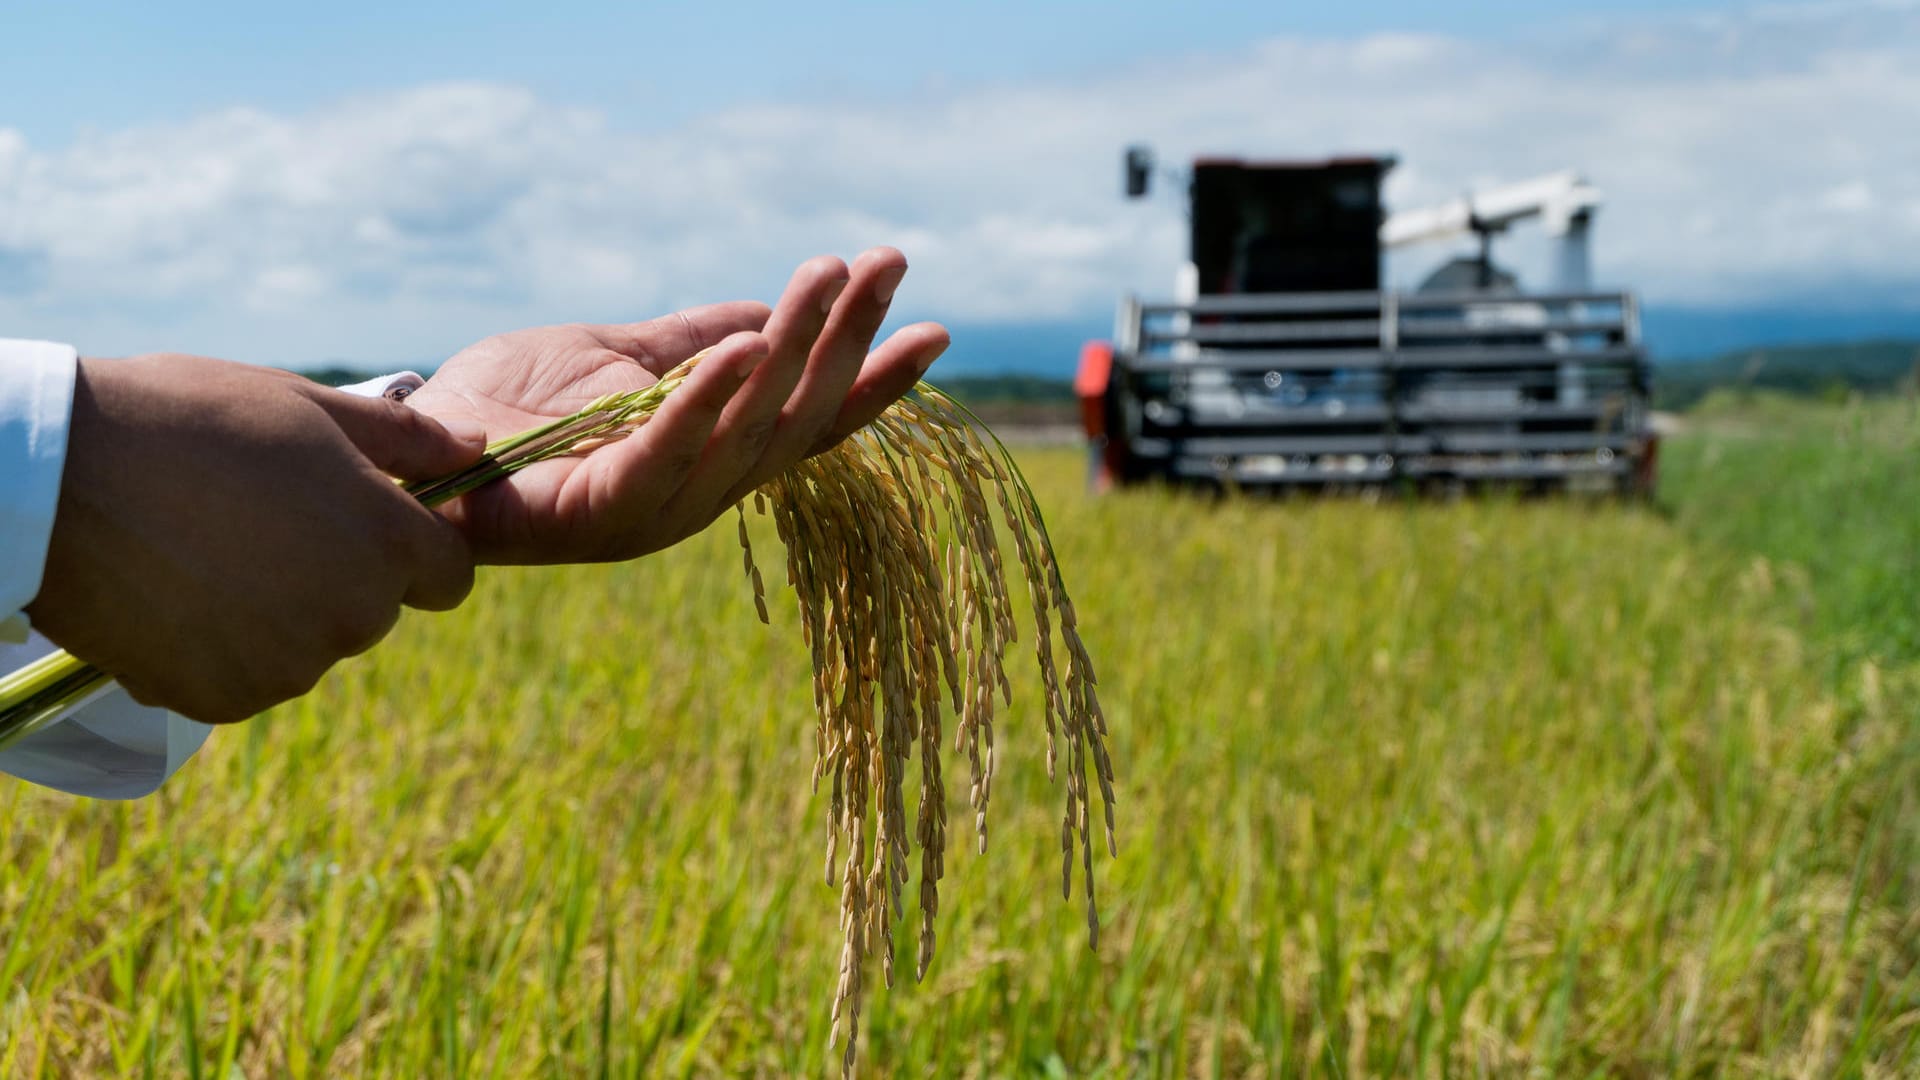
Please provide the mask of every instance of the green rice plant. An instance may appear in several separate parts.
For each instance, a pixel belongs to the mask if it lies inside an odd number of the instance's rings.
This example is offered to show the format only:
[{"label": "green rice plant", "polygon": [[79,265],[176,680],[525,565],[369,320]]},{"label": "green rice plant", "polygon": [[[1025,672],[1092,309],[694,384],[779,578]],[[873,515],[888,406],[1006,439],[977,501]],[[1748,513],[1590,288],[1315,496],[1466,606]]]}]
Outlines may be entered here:
[{"label": "green rice plant", "polygon": [[[1032,489],[1005,448],[962,405],[923,383],[870,425],[763,486],[752,498],[758,512],[772,516],[786,550],[787,582],[796,591],[812,663],[816,758],[811,783],[831,782],[826,878],[833,885],[840,850],[842,948],[828,1044],[847,1032],[842,1068],[854,1069],[868,955],[878,950],[886,983],[894,984],[894,919],[903,915],[913,849],[919,848],[917,979],[924,978],[933,957],[939,881],[944,875],[947,815],[941,756],[943,706],[955,716],[954,745],[968,757],[977,844],[985,852],[997,710],[1014,702],[1003,659],[1019,635],[993,510],[1011,538],[1028,593],[1036,662],[1044,694],[1047,773],[1054,777],[1061,739],[1066,749],[1066,810],[1062,826],[1062,892],[1069,899],[1076,855],[1083,870],[1090,944],[1098,942],[1089,777],[1101,788],[1107,851],[1115,856],[1113,774],[1093,669]],[[406,487],[427,506],[438,505],[548,458],[586,453],[638,430],[699,363],[702,352],[643,390],[602,397],[578,412],[490,446],[479,461],[458,473]],[[105,674],[60,651],[0,683],[0,745],[36,730],[111,682]],[[763,579],[754,561],[742,503],[739,535],[760,618],[767,621]],[[907,823],[904,790],[918,751],[920,790],[914,822]]]}]

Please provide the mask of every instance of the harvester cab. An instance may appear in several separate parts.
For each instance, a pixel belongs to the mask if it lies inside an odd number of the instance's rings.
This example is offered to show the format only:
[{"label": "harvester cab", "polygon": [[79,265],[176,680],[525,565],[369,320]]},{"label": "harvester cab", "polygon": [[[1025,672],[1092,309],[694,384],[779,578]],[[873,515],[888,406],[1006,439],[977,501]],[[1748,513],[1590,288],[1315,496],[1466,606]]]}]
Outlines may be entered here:
[{"label": "harvester cab", "polygon": [[[1390,216],[1381,196],[1392,157],[1344,157],[1317,161],[1257,162],[1203,157],[1189,173],[1190,255],[1169,301],[1122,298],[1113,341],[1088,343],[1075,381],[1100,486],[1155,480],[1269,488],[1392,487],[1426,492],[1496,484],[1526,489],[1651,490],[1657,444],[1648,422],[1649,369],[1631,293],[1593,291],[1589,281],[1589,232],[1600,194],[1574,173],[1561,173]],[[1492,260],[1492,240],[1511,224],[1539,217],[1556,241],[1552,292],[1527,292]],[[1383,288],[1381,266],[1386,248],[1465,236],[1477,239],[1477,251],[1446,263],[1411,293]],[[1155,171],[1151,152],[1135,146],[1125,158],[1126,191],[1135,198],[1147,194]]]}]

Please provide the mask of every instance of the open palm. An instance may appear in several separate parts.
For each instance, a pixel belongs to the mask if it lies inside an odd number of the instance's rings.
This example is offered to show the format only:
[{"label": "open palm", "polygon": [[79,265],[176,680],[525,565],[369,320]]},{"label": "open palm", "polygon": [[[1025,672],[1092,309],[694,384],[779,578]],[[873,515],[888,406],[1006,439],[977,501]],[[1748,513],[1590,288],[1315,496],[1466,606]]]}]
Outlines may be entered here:
[{"label": "open palm", "polygon": [[464,531],[479,561],[498,563],[552,563],[627,559],[663,548],[701,529],[750,491],[809,454],[824,450],[874,418],[910,387],[947,345],[947,331],[933,323],[909,326],[869,353],[906,266],[900,252],[882,247],[863,254],[852,267],[826,256],[801,265],[775,309],[751,301],[711,305],[636,324],[558,326],[512,332],[482,341],[448,360],[409,400],[413,407],[447,423],[478,423],[493,441],[573,413],[602,395],[642,388],[702,348],[713,350],[645,426],[626,439],[585,456],[542,462],[447,505],[442,512]]}]

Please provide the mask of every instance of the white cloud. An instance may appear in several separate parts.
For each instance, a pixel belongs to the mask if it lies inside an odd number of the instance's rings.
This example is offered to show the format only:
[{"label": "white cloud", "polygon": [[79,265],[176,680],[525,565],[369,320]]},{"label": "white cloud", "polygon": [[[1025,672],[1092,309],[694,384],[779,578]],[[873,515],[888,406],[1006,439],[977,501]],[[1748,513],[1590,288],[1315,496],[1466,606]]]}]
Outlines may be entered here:
[{"label": "white cloud", "polygon": [[[1044,318],[1106,310],[1120,289],[1164,290],[1182,253],[1182,217],[1171,197],[1129,206],[1118,195],[1118,148],[1145,138],[1171,163],[1200,151],[1276,157],[1391,150],[1403,161],[1388,191],[1397,206],[1447,198],[1470,185],[1575,166],[1607,192],[1596,248],[1601,276],[1666,303],[1759,303],[1851,286],[1884,303],[1920,294],[1920,142],[1920,14],[1910,2],[1762,8],[1743,16],[1604,23],[1518,47],[1406,34],[1347,40],[1270,39],[1230,54],[1172,58],[1090,81],[1036,81],[856,103],[771,103],[716,112],[673,130],[634,133],[591,111],[558,107],[516,88],[458,83],[352,100],[303,116],[234,109],[181,125],[118,131],[45,151],[0,128],[0,332],[69,338],[100,352],[172,347],[295,365],[339,356],[370,364],[427,361],[492,330],[550,319],[630,317],[738,295],[770,297],[799,258],[887,241],[903,246],[916,268],[904,297],[918,311],[959,319]],[[1518,236],[1510,250],[1524,265],[1539,245]]]},{"label": "white cloud", "polygon": [[1876,201],[1872,187],[1864,181],[1851,181],[1834,186],[1821,193],[1817,200],[1818,207],[1831,213],[1854,214],[1870,212],[1876,207]]}]

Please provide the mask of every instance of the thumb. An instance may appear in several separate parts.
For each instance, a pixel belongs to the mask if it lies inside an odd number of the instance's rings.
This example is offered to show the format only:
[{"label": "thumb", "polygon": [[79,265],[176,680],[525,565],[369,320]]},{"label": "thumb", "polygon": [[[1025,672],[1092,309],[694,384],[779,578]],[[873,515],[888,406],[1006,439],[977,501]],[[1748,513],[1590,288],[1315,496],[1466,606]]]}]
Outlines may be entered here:
[{"label": "thumb", "polygon": [[366,398],[316,386],[311,396],[362,454],[384,473],[402,480],[430,480],[455,472],[478,460],[486,447],[486,430],[475,420],[455,417],[444,423],[401,402],[384,397]]}]

